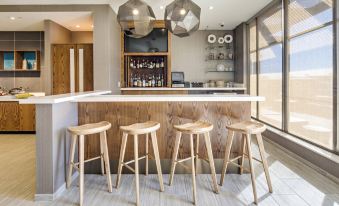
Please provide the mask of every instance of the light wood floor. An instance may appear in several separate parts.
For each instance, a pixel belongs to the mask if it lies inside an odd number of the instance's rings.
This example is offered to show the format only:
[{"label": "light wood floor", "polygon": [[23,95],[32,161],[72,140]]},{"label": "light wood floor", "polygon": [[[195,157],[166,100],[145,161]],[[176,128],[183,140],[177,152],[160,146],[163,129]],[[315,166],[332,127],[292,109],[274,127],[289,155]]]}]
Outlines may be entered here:
[{"label": "light wood floor", "polygon": [[[265,142],[266,148],[273,186],[274,194],[268,194],[263,169],[258,165],[256,165],[257,187],[260,205],[274,206],[278,205],[283,206],[289,205],[294,206],[314,205],[315,206],[339,206],[339,185],[330,180],[299,161],[292,158],[272,144]],[[71,188],[63,193],[62,196],[53,202],[37,203],[33,201],[35,190],[35,141],[33,135],[0,135],[0,206],[60,206],[77,205],[78,199],[78,188],[75,181]],[[212,187],[209,175],[197,175],[197,183],[198,202],[200,206],[242,205],[251,205],[253,200],[250,176],[247,174],[240,176],[236,174],[227,174],[224,185],[221,189],[220,195],[212,193]],[[141,204],[147,206],[167,206],[178,205],[182,206],[191,205],[192,196],[191,179],[191,175],[175,175],[173,186],[167,186],[169,176],[164,174],[165,188],[165,192],[159,192],[159,186],[156,174],[147,176],[140,175],[140,184]],[[135,198],[134,185],[134,175],[123,175],[120,189],[113,189],[113,193],[108,193],[107,190],[105,177],[98,175],[85,175],[85,205],[91,206],[93,205],[108,206],[113,205],[117,206],[134,205]],[[114,183],[116,175],[112,175]]]}]

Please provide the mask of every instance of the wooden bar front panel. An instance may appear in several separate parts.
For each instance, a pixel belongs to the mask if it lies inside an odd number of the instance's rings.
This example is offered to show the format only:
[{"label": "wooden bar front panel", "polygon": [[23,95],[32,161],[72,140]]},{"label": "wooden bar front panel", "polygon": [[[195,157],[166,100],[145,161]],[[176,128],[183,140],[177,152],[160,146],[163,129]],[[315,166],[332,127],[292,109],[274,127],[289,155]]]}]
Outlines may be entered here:
[{"label": "wooden bar front panel", "polygon": [[35,130],[35,105],[21,105],[17,102],[0,102],[0,132],[18,132],[16,131],[34,132]]},{"label": "wooden bar front panel", "polygon": [[[224,154],[227,131],[225,126],[232,123],[250,119],[250,102],[139,102],[117,103],[108,102],[110,103],[79,103],[79,124],[92,123],[102,121],[108,121],[112,123],[112,127],[108,132],[108,147],[110,155],[110,160],[117,160],[119,155],[122,134],[119,130],[119,126],[132,124],[138,122],[143,122],[149,120],[160,122],[161,126],[157,133],[158,138],[159,150],[161,159],[170,159],[174,145],[175,135],[174,124],[180,124],[190,122],[201,119],[209,121],[214,125],[214,129],[211,134],[212,147],[214,157],[218,159],[222,159]],[[85,158],[90,158],[100,154],[99,145],[99,138],[94,138],[88,137],[86,140],[86,151]],[[189,138],[183,136],[179,154],[179,158],[190,156],[189,142]],[[125,158],[129,159],[133,158],[133,138],[128,138]],[[144,136],[139,136],[139,147],[140,154],[144,154],[145,150],[145,140]],[[238,133],[233,144],[232,152],[238,152],[240,148],[240,139]],[[205,156],[205,147],[202,142],[198,150],[201,155]]]}]

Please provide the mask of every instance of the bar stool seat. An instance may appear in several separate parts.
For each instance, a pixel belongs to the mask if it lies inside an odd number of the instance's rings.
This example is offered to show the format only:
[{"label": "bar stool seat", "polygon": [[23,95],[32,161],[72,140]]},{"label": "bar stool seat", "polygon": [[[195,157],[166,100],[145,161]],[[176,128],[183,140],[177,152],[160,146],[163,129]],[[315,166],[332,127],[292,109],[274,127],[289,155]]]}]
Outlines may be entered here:
[{"label": "bar stool seat", "polygon": [[131,125],[125,126],[121,126],[120,129],[124,132],[128,134],[134,135],[135,134],[143,134],[150,133],[159,129],[160,127],[160,123],[152,121],[146,121],[148,122],[140,123],[136,123]]},{"label": "bar stool seat", "polygon": [[226,128],[231,130],[234,131],[246,134],[250,133],[251,134],[256,134],[264,132],[266,130],[266,126],[263,124],[258,122],[252,121],[242,121],[244,122],[236,123],[231,125],[227,125]]},{"label": "bar stool seat", "polygon": [[[221,176],[220,185],[224,184],[223,183],[228,164],[230,163],[240,168],[240,174],[242,174],[244,170],[247,170],[251,175],[252,186],[254,199],[254,203],[258,203],[256,188],[255,177],[254,169],[252,160],[255,160],[261,163],[263,166],[270,194],[273,192],[272,185],[269,173],[267,161],[265,157],[265,153],[264,146],[261,133],[265,131],[267,127],[263,124],[255,121],[242,121],[244,122],[237,123],[230,125],[225,126],[228,130],[228,136],[226,142],[225,154]],[[230,160],[230,153],[235,132],[238,132],[242,134],[242,150],[240,155]],[[251,135],[255,135],[258,143],[261,160],[254,157],[253,156],[251,148]],[[249,170],[243,166],[245,156],[249,161]],[[238,160],[240,160],[240,165],[233,162]]]},{"label": "bar stool seat", "polygon": [[110,123],[106,121],[104,121],[97,123],[87,124],[79,126],[69,127],[68,129],[70,133],[77,135],[86,135],[100,133],[107,130],[111,128],[111,123]]},{"label": "bar stool seat", "polygon": [[[84,182],[84,163],[95,160],[101,159],[101,171],[103,176],[105,174],[104,170],[106,170],[106,175],[108,187],[108,191],[112,192],[111,174],[110,171],[109,156],[108,152],[106,131],[111,128],[111,123],[104,121],[102,122],[77,126],[69,127],[68,130],[71,134],[71,139],[70,156],[68,172],[67,181],[66,187],[69,188],[71,184],[72,173],[74,168],[79,171],[79,179],[80,201],[80,206],[84,205],[83,204]],[[84,153],[85,135],[97,134],[100,133],[100,156],[96,157],[86,160],[84,160]],[[76,143],[79,138],[79,162],[75,163],[74,160]]]},{"label": "bar stool seat", "polygon": [[[155,159],[157,170],[160,187],[160,191],[164,191],[164,189],[160,159],[156,134],[156,132],[160,127],[160,123],[152,121],[148,121],[143,123],[138,123],[126,126],[120,126],[120,129],[123,133],[121,146],[118,166],[118,170],[116,182],[116,188],[118,188],[120,183],[122,168],[124,166],[135,173],[136,193],[136,205],[138,206],[140,205],[139,184],[139,160],[144,159],[146,160],[146,169],[145,174],[148,175],[148,162],[149,158]],[[134,160],[128,161],[129,162],[124,162],[125,151],[127,142],[128,135],[134,135]],[[139,157],[138,150],[139,145],[138,144],[138,139],[139,139],[138,135],[146,135],[146,152],[145,156]],[[148,144],[149,134],[151,134],[152,145],[153,147],[154,157],[151,156],[148,151]],[[135,167],[134,169],[128,165],[135,162]]]},{"label": "bar stool seat", "polygon": [[194,134],[200,134],[204,133],[209,132],[212,130],[213,130],[213,125],[207,122],[201,121],[195,121],[197,122],[183,124],[181,125],[174,125],[174,128],[178,131],[183,132],[181,133]]},{"label": "bar stool seat", "polygon": [[[192,177],[193,191],[193,203],[195,204],[197,203],[196,188],[196,182],[195,178],[196,174],[196,168],[197,161],[199,157],[199,135],[202,134],[204,135],[205,144],[207,152],[208,159],[201,158],[209,163],[210,167],[213,185],[213,189],[215,193],[219,193],[218,185],[217,185],[215,169],[213,156],[209,132],[213,130],[213,125],[207,122],[203,121],[196,121],[196,122],[179,125],[172,126],[177,130],[176,135],[175,144],[173,152],[169,184],[170,185],[172,184],[175,170],[177,163],[181,164],[182,162],[190,160],[191,162]],[[189,158],[178,160],[178,154],[182,133],[189,134],[190,138],[191,155]],[[196,137],[196,149],[194,152],[194,134]],[[183,166],[187,167],[184,164]]]}]

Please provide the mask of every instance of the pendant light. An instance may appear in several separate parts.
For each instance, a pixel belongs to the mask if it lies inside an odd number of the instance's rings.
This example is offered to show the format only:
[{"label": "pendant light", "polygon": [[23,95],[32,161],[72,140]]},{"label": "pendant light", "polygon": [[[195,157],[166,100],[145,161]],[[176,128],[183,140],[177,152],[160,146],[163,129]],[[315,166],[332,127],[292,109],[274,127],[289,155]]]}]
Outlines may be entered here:
[{"label": "pendant light", "polygon": [[154,13],[151,7],[143,1],[141,0],[128,0],[126,3],[120,6],[118,12],[117,19],[122,29],[128,37],[129,36],[135,38],[141,38],[149,34],[153,29],[153,28],[155,17]]},{"label": "pendant light", "polygon": [[165,8],[165,15],[164,17],[166,28],[175,35],[181,37],[185,37],[190,35],[194,32],[198,30],[200,25],[200,18],[201,8],[196,4],[190,0],[175,0]]}]

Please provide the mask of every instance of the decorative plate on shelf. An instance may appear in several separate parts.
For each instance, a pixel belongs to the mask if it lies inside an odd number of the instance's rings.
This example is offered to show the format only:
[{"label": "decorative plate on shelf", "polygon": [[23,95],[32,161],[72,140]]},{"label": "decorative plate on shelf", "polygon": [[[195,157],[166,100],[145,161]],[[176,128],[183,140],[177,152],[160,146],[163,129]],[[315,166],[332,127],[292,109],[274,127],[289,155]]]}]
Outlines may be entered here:
[{"label": "decorative plate on shelf", "polygon": [[233,41],[233,36],[229,34],[228,34],[224,36],[224,42],[227,43],[232,43]]},{"label": "decorative plate on shelf", "polygon": [[215,43],[217,38],[216,37],[214,34],[210,34],[209,36],[208,34],[208,43],[212,43],[211,44]]}]

